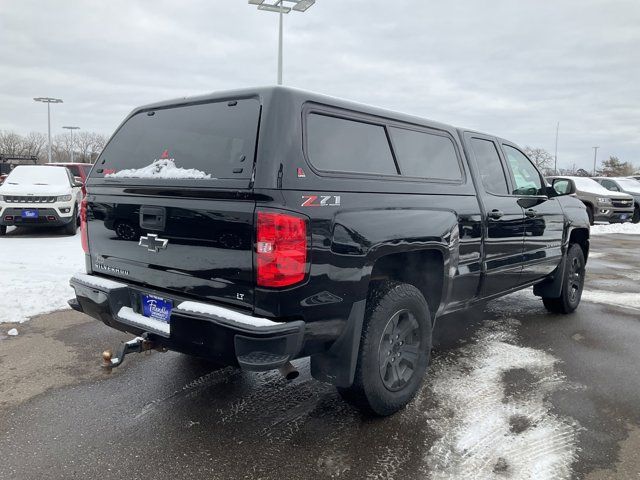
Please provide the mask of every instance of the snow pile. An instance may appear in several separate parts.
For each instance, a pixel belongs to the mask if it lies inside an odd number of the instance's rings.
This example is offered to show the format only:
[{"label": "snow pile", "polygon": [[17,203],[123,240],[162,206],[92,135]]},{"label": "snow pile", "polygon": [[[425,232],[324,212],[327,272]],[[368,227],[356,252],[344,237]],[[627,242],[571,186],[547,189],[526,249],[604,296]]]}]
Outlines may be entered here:
[{"label": "snow pile", "polygon": [[187,169],[176,166],[174,159],[157,159],[149,165],[138,169],[126,169],[113,173],[105,175],[105,178],[121,178],[164,179],[212,179],[211,175],[196,169]]},{"label": "snow pile", "polygon": [[605,304],[635,310],[640,310],[640,293],[620,292],[614,292],[603,290],[583,290],[581,299],[584,301]]},{"label": "snow pile", "polygon": [[598,224],[591,226],[590,231],[592,235],[615,234],[619,233],[622,234],[640,234],[640,223],[636,224],[630,223],[619,223],[615,224]]},{"label": "snow pile", "polygon": [[16,235],[10,234],[0,238],[0,291],[4,296],[4,301],[0,302],[0,322],[23,322],[32,316],[68,307],[66,301],[74,296],[74,291],[69,285],[69,279],[75,272],[84,271],[84,256],[81,246],[79,234],[73,237],[61,235],[54,231],[45,231],[34,232],[26,231]]},{"label": "snow pile", "polygon": [[6,333],[10,336],[17,336],[18,334],[18,330],[16,328],[12,328]]},{"label": "snow pile", "polygon": [[439,437],[427,453],[425,460],[434,479],[480,479],[497,478],[571,479],[571,466],[576,457],[577,425],[569,419],[562,418],[551,412],[548,397],[564,383],[564,376],[555,369],[556,358],[543,351],[517,345],[516,329],[520,322],[513,319],[502,319],[498,321],[487,321],[476,335],[472,343],[457,350],[456,354],[434,362],[429,381],[438,408],[429,412],[429,425]]}]

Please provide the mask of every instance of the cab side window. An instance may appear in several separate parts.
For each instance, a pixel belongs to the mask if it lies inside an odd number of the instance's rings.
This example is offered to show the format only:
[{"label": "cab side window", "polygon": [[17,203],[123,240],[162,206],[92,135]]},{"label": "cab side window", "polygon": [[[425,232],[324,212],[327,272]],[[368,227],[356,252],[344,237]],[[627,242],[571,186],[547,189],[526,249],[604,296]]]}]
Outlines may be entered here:
[{"label": "cab side window", "polygon": [[541,195],[543,192],[543,187],[541,177],[538,171],[527,157],[520,151],[508,145],[502,145],[512,172],[512,178],[514,185],[513,195]]}]

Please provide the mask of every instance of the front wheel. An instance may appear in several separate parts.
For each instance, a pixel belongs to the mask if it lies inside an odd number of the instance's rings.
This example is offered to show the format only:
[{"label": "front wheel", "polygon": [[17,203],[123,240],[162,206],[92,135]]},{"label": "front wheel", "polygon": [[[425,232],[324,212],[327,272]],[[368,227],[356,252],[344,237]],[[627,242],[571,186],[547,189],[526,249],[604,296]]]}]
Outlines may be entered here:
[{"label": "front wheel", "polygon": [[7,226],[5,225],[0,225],[0,236],[2,236],[6,235],[7,230]]},{"label": "front wheel", "polygon": [[73,215],[71,221],[64,226],[64,233],[68,235],[76,235],[77,231],[78,224],[77,221],[78,214],[77,213],[77,207],[75,207],[73,213]]},{"label": "front wheel", "polygon": [[424,297],[418,289],[411,285],[394,282],[383,282],[372,288],[367,301],[367,307],[354,381],[351,387],[337,389],[343,398],[366,413],[382,416],[390,415],[404,407],[415,395],[421,386],[429,361],[432,338],[432,324],[430,310]]},{"label": "front wheel", "polygon": [[632,223],[634,223],[635,224],[640,223],[640,205],[636,205],[634,211],[632,218]]},{"label": "front wheel", "polygon": [[585,280],[585,261],[582,249],[578,244],[571,244],[568,250],[561,294],[558,298],[543,297],[543,303],[549,312],[565,314],[571,313],[576,310],[580,302]]}]

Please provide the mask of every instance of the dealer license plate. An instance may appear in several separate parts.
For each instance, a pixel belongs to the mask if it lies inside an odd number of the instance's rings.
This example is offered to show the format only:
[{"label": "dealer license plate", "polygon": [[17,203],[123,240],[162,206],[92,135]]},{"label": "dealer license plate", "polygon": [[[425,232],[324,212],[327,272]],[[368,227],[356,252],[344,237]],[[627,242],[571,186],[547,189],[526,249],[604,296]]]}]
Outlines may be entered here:
[{"label": "dealer license plate", "polygon": [[158,320],[169,324],[172,308],[172,300],[167,300],[157,296],[148,294],[141,294],[142,306],[142,312],[144,316]]},{"label": "dealer license plate", "polygon": [[38,211],[36,210],[22,210],[21,214],[22,218],[38,218]]}]

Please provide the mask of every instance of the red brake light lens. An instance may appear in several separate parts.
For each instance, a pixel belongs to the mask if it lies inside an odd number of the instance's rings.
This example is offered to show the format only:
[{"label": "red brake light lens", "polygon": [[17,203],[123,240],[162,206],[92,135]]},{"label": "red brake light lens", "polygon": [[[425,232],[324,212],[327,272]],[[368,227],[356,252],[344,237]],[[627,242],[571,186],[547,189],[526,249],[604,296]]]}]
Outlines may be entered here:
[{"label": "red brake light lens", "polygon": [[257,270],[257,285],[264,287],[281,287],[293,285],[304,280],[306,272],[307,250],[307,225],[305,219],[300,217],[282,213],[268,212],[257,212],[256,260]]},{"label": "red brake light lens", "polygon": [[84,197],[81,202],[80,214],[81,226],[80,224],[81,230],[81,240],[83,251],[88,254],[89,252],[88,244],[87,223],[87,201]]}]

